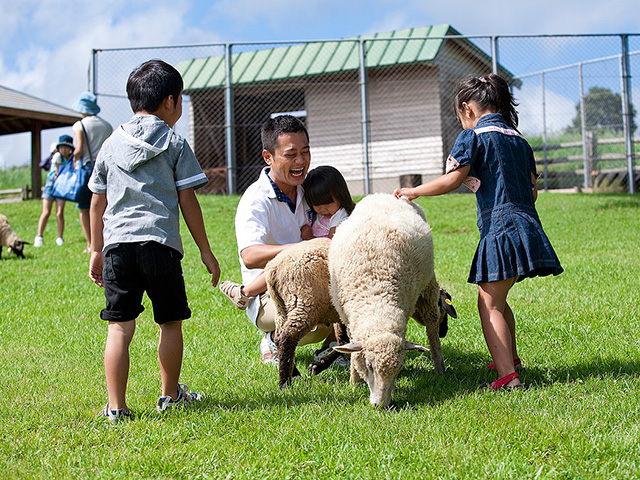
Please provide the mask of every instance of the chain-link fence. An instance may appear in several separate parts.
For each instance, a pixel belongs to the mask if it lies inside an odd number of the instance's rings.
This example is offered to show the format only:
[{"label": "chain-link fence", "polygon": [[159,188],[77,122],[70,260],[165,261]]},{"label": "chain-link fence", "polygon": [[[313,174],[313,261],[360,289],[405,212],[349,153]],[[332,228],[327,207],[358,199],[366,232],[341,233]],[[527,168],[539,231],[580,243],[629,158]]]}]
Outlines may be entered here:
[{"label": "chain-link fence", "polygon": [[636,133],[638,108],[634,107],[632,73],[640,68],[640,35],[546,36],[497,36],[465,37],[446,25],[341,40],[286,43],[240,43],[94,51],[89,88],[99,96],[105,117],[115,124],[126,122],[131,114],[125,91],[126,80],[132,68],[151,58],[161,58],[177,67],[185,79],[184,113],[175,130],[188,139],[210,180],[204,191],[215,193],[242,193],[257,177],[264,164],[261,154],[260,125],[270,116],[288,112],[303,119],[309,131],[313,166],[331,164],[343,173],[354,195],[385,191],[428,180],[443,172],[445,160],[461,128],[452,110],[456,83],[465,76],[498,72],[508,80],[520,105],[520,129],[534,148],[541,175],[540,188],[593,188],[597,191],[636,191],[640,176],[634,153],[639,151]]}]

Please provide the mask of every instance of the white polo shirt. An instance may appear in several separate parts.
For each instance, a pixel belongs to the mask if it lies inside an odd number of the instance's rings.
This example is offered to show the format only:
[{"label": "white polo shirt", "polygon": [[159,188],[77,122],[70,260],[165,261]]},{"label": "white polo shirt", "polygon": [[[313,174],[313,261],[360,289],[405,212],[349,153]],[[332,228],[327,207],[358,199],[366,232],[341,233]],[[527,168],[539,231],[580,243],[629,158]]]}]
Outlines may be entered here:
[{"label": "white polo shirt", "polygon": [[[301,241],[300,229],[303,225],[308,224],[311,211],[304,198],[302,186],[297,186],[296,204],[295,213],[292,213],[288,204],[277,200],[275,192],[266,173],[268,166],[261,173],[257,181],[250,185],[243,195],[238,205],[235,218],[235,228],[239,255],[245,249],[254,245],[282,245]],[[240,255],[240,261],[243,284],[248,284],[261,273],[264,269],[250,269],[246,267]],[[255,298],[248,305],[246,310],[247,314],[254,324],[257,317],[260,304]]]}]

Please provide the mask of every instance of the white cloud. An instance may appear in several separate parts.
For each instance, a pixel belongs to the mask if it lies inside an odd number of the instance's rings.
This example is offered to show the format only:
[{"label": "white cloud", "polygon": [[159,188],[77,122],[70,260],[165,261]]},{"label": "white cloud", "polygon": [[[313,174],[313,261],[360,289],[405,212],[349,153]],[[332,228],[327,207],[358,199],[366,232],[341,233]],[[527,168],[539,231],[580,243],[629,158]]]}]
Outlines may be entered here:
[{"label": "white cloud", "polygon": [[[88,88],[88,72],[93,48],[112,48],[214,42],[218,40],[212,33],[190,26],[187,17],[187,3],[168,3],[164,6],[155,2],[136,2],[139,8],[143,3],[149,4],[149,8],[140,8],[124,16],[126,2],[122,0],[78,6],[56,1],[42,1],[22,0],[13,4],[20,5],[7,10],[11,18],[27,20],[33,35],[28,41],[16,41],[5,31],[0,37],[0,44],[3,48],[0,57],[0,77],[4,86],[44,99],[69,108],[80,92]],[[30,158],[30,134],[0,136],[0,167],[27,164]],[[42,145],[47,145],[69,129],[43,130]],[[138,63],[126,67],[126,74]],[[9,46],[19,49],[8,54]],[[14,28],[15,35],[20,34],[21,28]],[[2,0],[3,14],[5,5],[10,3]],[[64,21],[60,21],[61,12],[64,12]],[[37,42],[42,35],[45,41]]]},{"label": "white cloud", "polygon": [[576,115],[575,102],[563,95],[548,89],[544,93],[544,108],[543,104],[543,92],[541,86],[526,81],[520,90],[516,90],[514,94],[519,103],[518,112],[519,110],[520,130],[527,136],[540,136],[545,126],[547,135],[559,134],[571,124]]},{"label": "white cloud", "polygon": [[413,0],[409,4],[413,10],[432,20],[432,24],[447,23],[452,25],[464,34],[470,35],[481,34],[498,35],[503,34],[520,34],[607,33],[634,32],[640,31],[640,16],[631,13],[637,9],[636,0],[610,0],[605,4],[599,0],[568,0],[559,2],[555,0],[539,0],[535,2],[522,1],[506,3],[502,0],[484,0],[480,2],[473,0],[459,0],[455,2]]}]

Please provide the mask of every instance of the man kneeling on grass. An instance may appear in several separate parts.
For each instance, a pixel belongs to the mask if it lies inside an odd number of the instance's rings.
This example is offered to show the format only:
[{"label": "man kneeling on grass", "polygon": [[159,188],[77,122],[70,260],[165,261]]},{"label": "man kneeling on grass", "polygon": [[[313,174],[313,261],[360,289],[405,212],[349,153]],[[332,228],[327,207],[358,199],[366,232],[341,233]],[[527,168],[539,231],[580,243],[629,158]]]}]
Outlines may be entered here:
[{"label": "man kneeling on grass", "polygon": [[130,74],[127,84],[127,94],[135,114],[129,122],[120,126],[105,142],[99,154],[89,185],[93,193],[90,215],[92,244],[89,275],[93,282],[105,288],[106,306],[100,317],[109,322],[104,361],[108,398],[103,414],[114,424],[131,416],[125,397],[129,368],[129,346],[135,330],[135,320],[144,309],[141,302],[145,290],[152,302],[155,322],[161,326],[158,353],[163,394],[158,398],[156,409],[161,413],[170,407],[202,399],[199,394],[188,391],[186,385],[179,383],[183,350],[182,321],[190,317],[181,265],[183,252],[179,229],[178,205],[200,251],[202,260],[212,277],[212,284],[216,286],[220,275],[219,265],[209,246],[201,211],[194,189],[206,183],[207,179],[187,142],[171,129],[182,115],[182,78],[175,68],[159,60],[152,60],[141,65]]}]

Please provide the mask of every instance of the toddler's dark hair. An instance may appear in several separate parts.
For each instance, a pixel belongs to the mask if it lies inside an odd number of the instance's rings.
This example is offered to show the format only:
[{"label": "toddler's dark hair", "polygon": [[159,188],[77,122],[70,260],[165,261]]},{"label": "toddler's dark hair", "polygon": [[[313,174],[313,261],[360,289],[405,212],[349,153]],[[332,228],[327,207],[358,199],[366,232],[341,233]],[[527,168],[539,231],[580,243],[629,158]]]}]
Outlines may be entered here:
[{"label": "toddler's dark hair", "polygon": [[335,168],[331,166],[319,166],[309,171],[302,185],[303,186],[305,199],[311,208],[315,205],[325,205],[337,201],[340,205],[350,215],[355,207],[355,203],[350,194],[346,181],[340,172]]},{"label": "toddler's dark hair", "polygon": [[518,114],[515,108],[518,104],[515,101],[507,83],[500,75],[492,74],[476,77],[466,77],[458,84],[457,93],[454,100],[454,107],[456,114],[462,110],[462,103],[472,101],[476,102],[481,109],[491,109],[495,110],[503,116],[507,124],[515,129],[518,125]]},{"label": "toddler's dark hair", "polygon": [[278,146],[278,137],[284,133],[293,133],[304,132],[308,142],[309,140],[309,136],[306,128],[300,119],[290,115],[280,115],[276,117],[267,119],[263,124],[261,128],[261,137],[263,150],[266,150],[273,155],[275,154],[275,150]]},{"label": "toddler's dark hair", "polygon": [[134,113],[142,111],[155,112],[160,106],[163,100],[172,94],[175,106],[183,89],[183,80],[179,72],[172,66],[162,60],[154,59],[141,64],[132,71],[127,82],[127,93],[131,107]]}]

